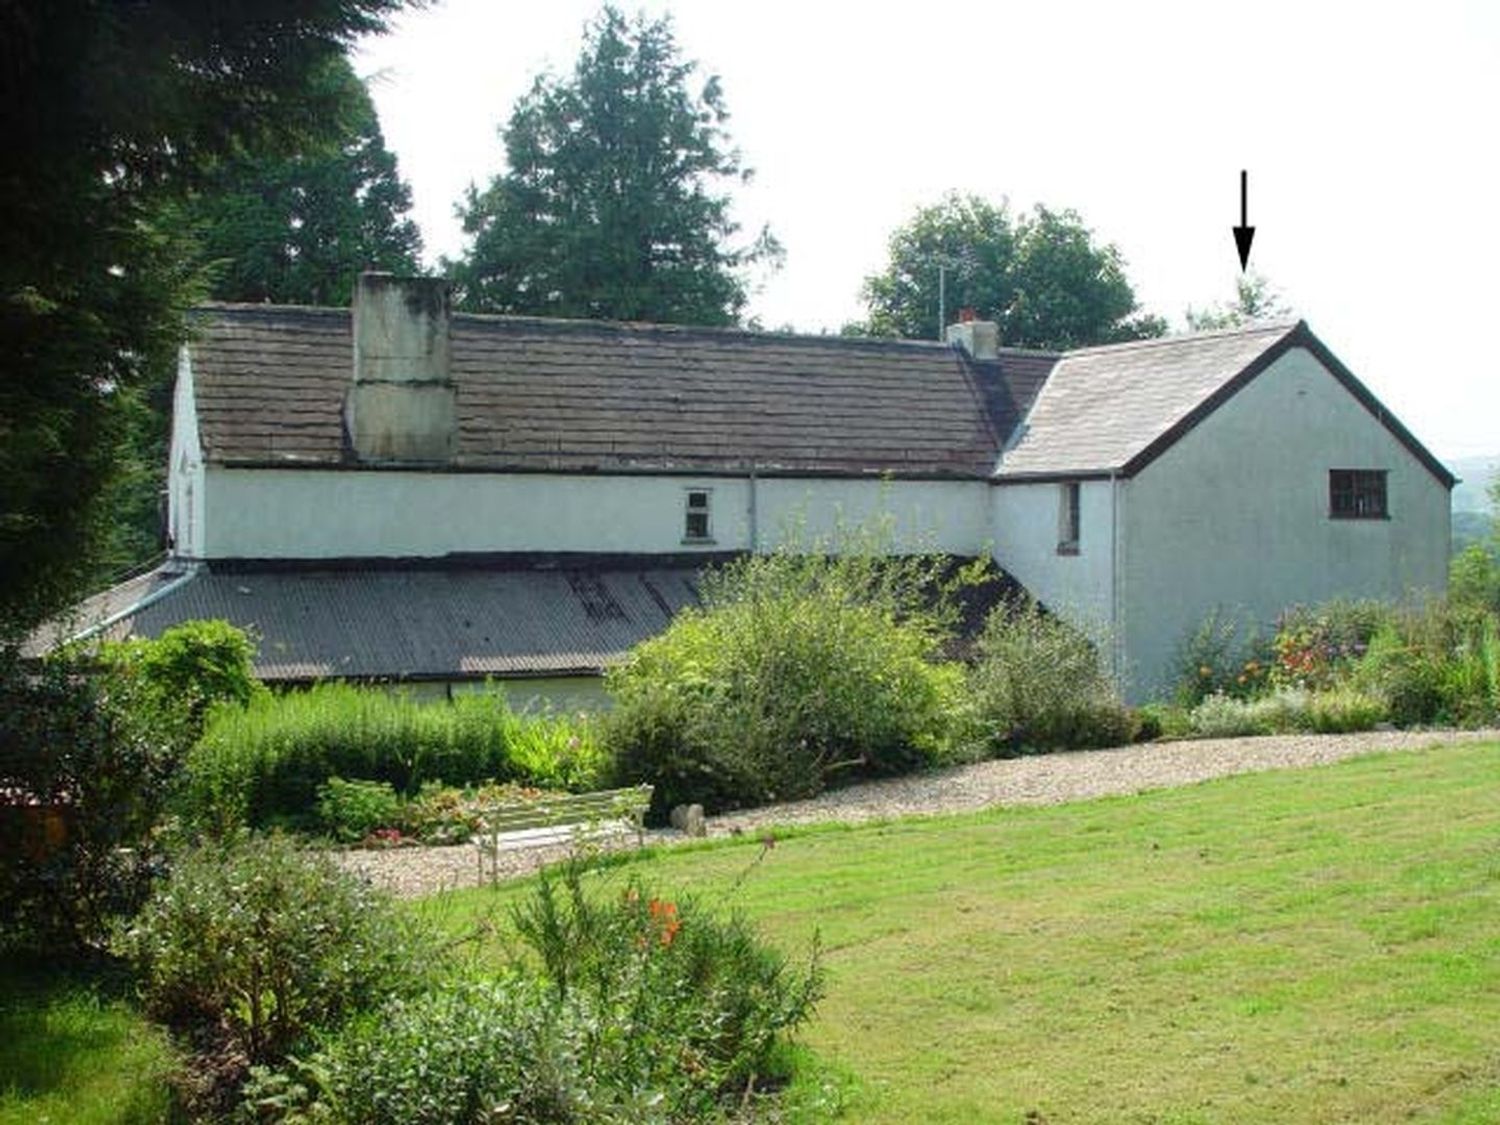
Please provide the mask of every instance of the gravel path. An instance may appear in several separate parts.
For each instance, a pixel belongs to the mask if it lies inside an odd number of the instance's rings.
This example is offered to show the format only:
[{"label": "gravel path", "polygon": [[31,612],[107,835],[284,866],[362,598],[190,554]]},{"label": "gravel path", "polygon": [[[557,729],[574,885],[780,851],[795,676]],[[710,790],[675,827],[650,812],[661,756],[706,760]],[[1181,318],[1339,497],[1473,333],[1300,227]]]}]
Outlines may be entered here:
[{"label": "gravel path", "polygon": [[[854,822],[903,816],[944,814],[1001,805],[1044,805],[1184,785],[1231,774],[1318,765],[1379,751],[1416,749],[1467,741],[1500,741],[1500,729],[1473,731],[1387,731],[1325,736],[1291,736],[1154,743],[1107,750],[1063,753],[994,761],[840,788],[817,798],[708,818],[709,836],[756,832],[772,826],[826,821]],[[470,845],[337,852],[338,862],[401,896],[413,897],[480,883],[476,849]],[[529,847],[501,857],[501,878],[523,875],[567,854],[567,845]],[[661,830],[648,832],[648,842],[676,842],[686,839],[679,832]]]}]

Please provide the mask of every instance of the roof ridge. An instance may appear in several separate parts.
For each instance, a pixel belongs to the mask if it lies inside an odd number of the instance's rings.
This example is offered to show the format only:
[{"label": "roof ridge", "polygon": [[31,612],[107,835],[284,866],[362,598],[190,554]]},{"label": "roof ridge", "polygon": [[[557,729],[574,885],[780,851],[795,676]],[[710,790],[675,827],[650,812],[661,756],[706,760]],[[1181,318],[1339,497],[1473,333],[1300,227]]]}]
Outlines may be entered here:
[{"label": "roof ridge", "polygon": [[[699,325],[575,317],[553,317],[525,314],[478,313],[455,311],[452,316],[455,323],[467,321],[483,324],[527,325],[564,330],[603,332],[629,332],[687,336],[732,337],[758,341],[778,341],[796,344],[908,349],[945,353],[957,350],[957,345],[943,341],[877,336],[766,330],[727,325]],[[272,303],[208,301],[193,307],[193,313],[216,313],[347,318],[352,310],[344,307]],[[999,357],[1036,358],[1061,358],[1072,353],[1056,350],[1003,346],[998,349]]]},{"label": "roof ridge", "polygon": [[779,341],[803,344],[844,345],[890,348],[913,348],[934,352],[951,350],[954,346],[940,341],[916,340],[897,337],[847,336],[836,333],[788,332],[757,329],[730,325],[699,325],[574,317],[550,317],[533,315],[455,312],[453,320],[499,324],[526,325],[585,332],[629,332],[679,336],[733,337],[759,341]]},{"label": "roof ridge", "polygon": [[222,312],[237,313],[269,313],[326,316],[350,315],[350,309],[339,307],[261,302],[240,302],[206,301],[192,307],[188,313]]},{"label": "roof ridge", "polygon": [[1296,330],[1304,321],[1300,319],[1279,319],[1257,322],[1231,328],[1178,333],[1157,337],[1072,349],[1060,354],[1063,359],[1086,354],[1169,346],[1208,339],[1271,334],[1284,335]]}]

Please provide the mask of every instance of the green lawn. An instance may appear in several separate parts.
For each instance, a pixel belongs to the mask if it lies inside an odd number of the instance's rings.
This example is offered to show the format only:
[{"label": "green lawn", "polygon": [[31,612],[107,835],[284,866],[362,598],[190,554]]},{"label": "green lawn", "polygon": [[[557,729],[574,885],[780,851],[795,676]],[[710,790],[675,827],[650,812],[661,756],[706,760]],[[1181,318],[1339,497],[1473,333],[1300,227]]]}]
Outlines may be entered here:
[{"label": "green lawn", "polygon": [[[1254,775],[1136,797],[850,829],[820,828],[787,836],[732,896],[782,948],[803,949],[817,929],[825,946],[830,988],[804,1038],[816,1058],[794,1095],[806,1102],[822,1082],[845,1086],[845,1121],[1363,1122],[1500,1120],[1500,745],[1469,746],[1361,759],[1322,769]],[[637,870],[653,884],[720,898],[757,852],[754,841],[646,856]],[[502,918],[513,890],[465,892],[435,906],[446,924],[461,929],[476,915]]]},{"label": "green lawn", "polygon": [[174,1060],[165,1036],[118,995],[119,983],[51,972],[29,973],[17,965],[0,969],[0,1125],[144,1125],[171,1120],[171,1099],[167,1084]]}]

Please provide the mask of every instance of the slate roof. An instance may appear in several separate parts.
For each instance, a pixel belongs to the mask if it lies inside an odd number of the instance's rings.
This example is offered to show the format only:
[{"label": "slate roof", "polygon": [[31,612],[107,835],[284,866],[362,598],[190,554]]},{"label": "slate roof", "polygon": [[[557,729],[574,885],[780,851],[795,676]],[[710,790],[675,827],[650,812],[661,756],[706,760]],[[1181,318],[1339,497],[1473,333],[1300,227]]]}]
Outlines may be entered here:
[{"label": "slate roof", "polygon": [[1228,331],[1193,334],[1077,350],[1065,354],[1053,370],[1024,424],[1004,453],[999,477],[1118,471],[1293,331],[1296,324],[1275,323]]},{"label": "slate roof", "polygon": [[1452,488],[1455,478],[1318,339],[1303,321],[1262,323],[1229,330],[1188,334],[1066,352],[1052,370],[1025,420],[1008,441],[996,479],[1011,480],[1108,474],[1132,476],[1292,347],[1305,348],[1446,487]]},{"label": "slate roof", "polygon": [[[203,566],[158,600],[122,617],[101,632],[108,639],[157,636],[171,626],[193,619],[225,619],[259,638],[255,674],[271,682],[295,682],[331,678],[425,680],[597,673],[617,661],[634,645],[663,631],[676,611],[699,602],[696,584],[704,559],[687,564],[657,561],[646,564],[463,565],[375,564],[265,570]],[[101,623],[183,576],[170,566],[86,601],[72,618],[68,633]],[[36,635],[28,647],[36,654],[60,639],[56,630]]]},{"label": "slate roof", "polygon": [[[975,363],[954,347],[933,343],[787,335],[729,330],[458,314],[452,319],[451,342],[460,431],[454,469],[598,471],[735,471],[983,477],[993,472],[1001,441],[1028,409],[1056,356],[1005,349],[998,361]],[[347,310],[223,305],[201,309],[191,354],[203,446],[209,462],[233,465],[345,465],[341,405],[352,378],[351,316]]]},{"label": "slate roof", "polygon": [[[451,340],[460,437],[451,470],[832,474],[1013,480],[1137,471],[1292,346],[1306,347],[1437,477],[1451,488],[1453,477],[1301,322],[1266,324],[1056,353],[1002,348],[997,361],[976,362],[954,347],[938,343],[748,332],[736,330],[455,314]],[[249,466],[353,466],[343,434],[342,403],[352,380],[351,314],[346,310],[217,304],[200,310],[191,350],[201,439],[209,463]]]}]

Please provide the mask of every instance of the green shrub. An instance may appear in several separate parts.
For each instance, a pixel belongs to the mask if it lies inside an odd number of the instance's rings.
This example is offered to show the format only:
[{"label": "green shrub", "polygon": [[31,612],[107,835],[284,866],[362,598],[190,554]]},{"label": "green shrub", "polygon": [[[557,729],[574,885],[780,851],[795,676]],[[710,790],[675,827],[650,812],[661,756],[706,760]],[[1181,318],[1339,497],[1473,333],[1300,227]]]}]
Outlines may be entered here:
[{"label": "green shrub", "polygon": [[222,620],[197,620],[169,628],[156,639],[133,638],[122,642],[111,642],[100,646],[99,660],[106,668],[135,670],[148,688],[173,705],[185,708],[196,733],[200,732],[207,713],[216,704],[231,703],[243,706],[267,690],[253,675],[255,644],[245,632]]},{"label": "green shrub", "polygon": [[1309,694],[1293,689],[1283,689],[1258,699],[1244,700],[1220,694],[1207,697],[1191,713],[1192,730],[1197,736],[1207,738],[1224,738],[1289,733],[1311,729]]},{"label": "green shrub", "polygon": [[1500,644],[1494,614],[1448,601],[1436,600],[1401,608],[1371,640],[1369,648],[1352,675],[1353,685],[1384,700],[1393,723],[1402,726],[1442,723],[1474,724],[1494,721],[1500,713]]},{"label": "green shrub", "polygon": [[651,1093],[612,1089],[583,1044],[588,1015],[565,1003],[542,980],[515,974],[498,980],[457,982],[413,999],[393,1001],[376,1014],[353,1022],[303,1065],[295,1062],[283,1071],[259,1070],[245,1088],[242,1120],[318,1121],[334,1125],[486,1125],[492,1122],[543,1123],[587,1122],[607,1125],[666,1120],[649,1102]]},{"label": "green shrub", "polygon": [[107,674],[91,674],[76,654],[61,654],[29,670],[13,649],[0,649],[0,938],[53,953],[78,952],[104,944],[112,917],[133,912],[145,895],[157,859],[154,833],[190,737],[185,711],[170,708],[133,668],[122,668]]},{"label": "green shrub", "polygon": [[937,664],[943,632],[938,615],[926,607],[927,562],[781,553],[739,559],[704,579],[704,609],[680,612],[665,634],[639,645],[606,679],[615,706],[604,720],[620,783],[652,782],[655,815],[676,804],[696,801],[711,809],[812,796],[838,778],[904,772],[942,752],[949,730],[949,717],[963,684],[958,668]]},{"label": "green shrub", "polygon": [[130,959],[138,975],[148,1012],[172,1026],[224,1028],[251,1062],[277,1060],[318,1028],[330,1028],[353,1013],[374,1007],[389,996],[417,988],[430,958],[419,950],[418,935],[405,915],[361,880],[336,868],[328,858],[301,850],[283,837],[250,837],[205,846],[184,855],[133,922],[117,938],[117,949]]},{"label": "green shrub", "polygon": [[1360,691],[1350,686],[1342,686],[1323,692],[1314,693],[1309,699],[1307,713],[1311,729],[1318,733],[1342,733],[1371,730],[1387,719],[1387,710],[1384,700]]},{"label": "green shrub", "polygon": [[560,717],[515,715],[499,691],[462,695],[451,701],[417,702],[402,694],[341,684],[322,684],[303,692],[257,698],[246,708],[221,708],[213,713],[206,732],[188,760],[185,809],[194,820],[219,827],[287,822],[307,826],[313,821],[320,788],[332,777],[386,783],[398,794],[412,796],[428,781],[457,786],[497,779],[580,789],[594,788],[607,767],[594,723]]},{"label": "green shrub", "polygon": [[1017,606],[999,606],[987,619],[977,647],[977,658],[969,677],[969,696],[979,724],[979,736],[994,754],[1006,755],[1031,750],[1122,745],[1132,741],[1137,729],[1130,712],[1121,704],[1116,688],[1092,642],[1078,630],[1045,612],[1033,602]]},{"label": "green shrub", "polygon": [[1194,732],[1190,710],[1176,704],[1152,701],[1137,709],[1137,739],[1141,741],[1182,739],[1192,737]]},{"label": "green shrub", "polygon": [[1494,545],[1472,544],[1454,557],[1450,566],[1449,587],[1449,599],[1457,605],[1500,614],[1500,564]]},{"label": "green shrub", "polygon": [[317,813],[323,830],[340,842],[355,843],[365,839],[374,829],[396,827],[403,818],[403,802],[388,783],[372,781],[348,781],[332,776],[318,791]]},{"label": "green shrub", "polygon": [[1179,643],[1173,662],[1176,673],[1174,696],[1181,706],[1191,709],[1210,696],[1219,695],[1240,699],[1250,698],[1264,690],[1271,670],[1272,646],[1255,621],[1242,614],[1216,608]]}]

